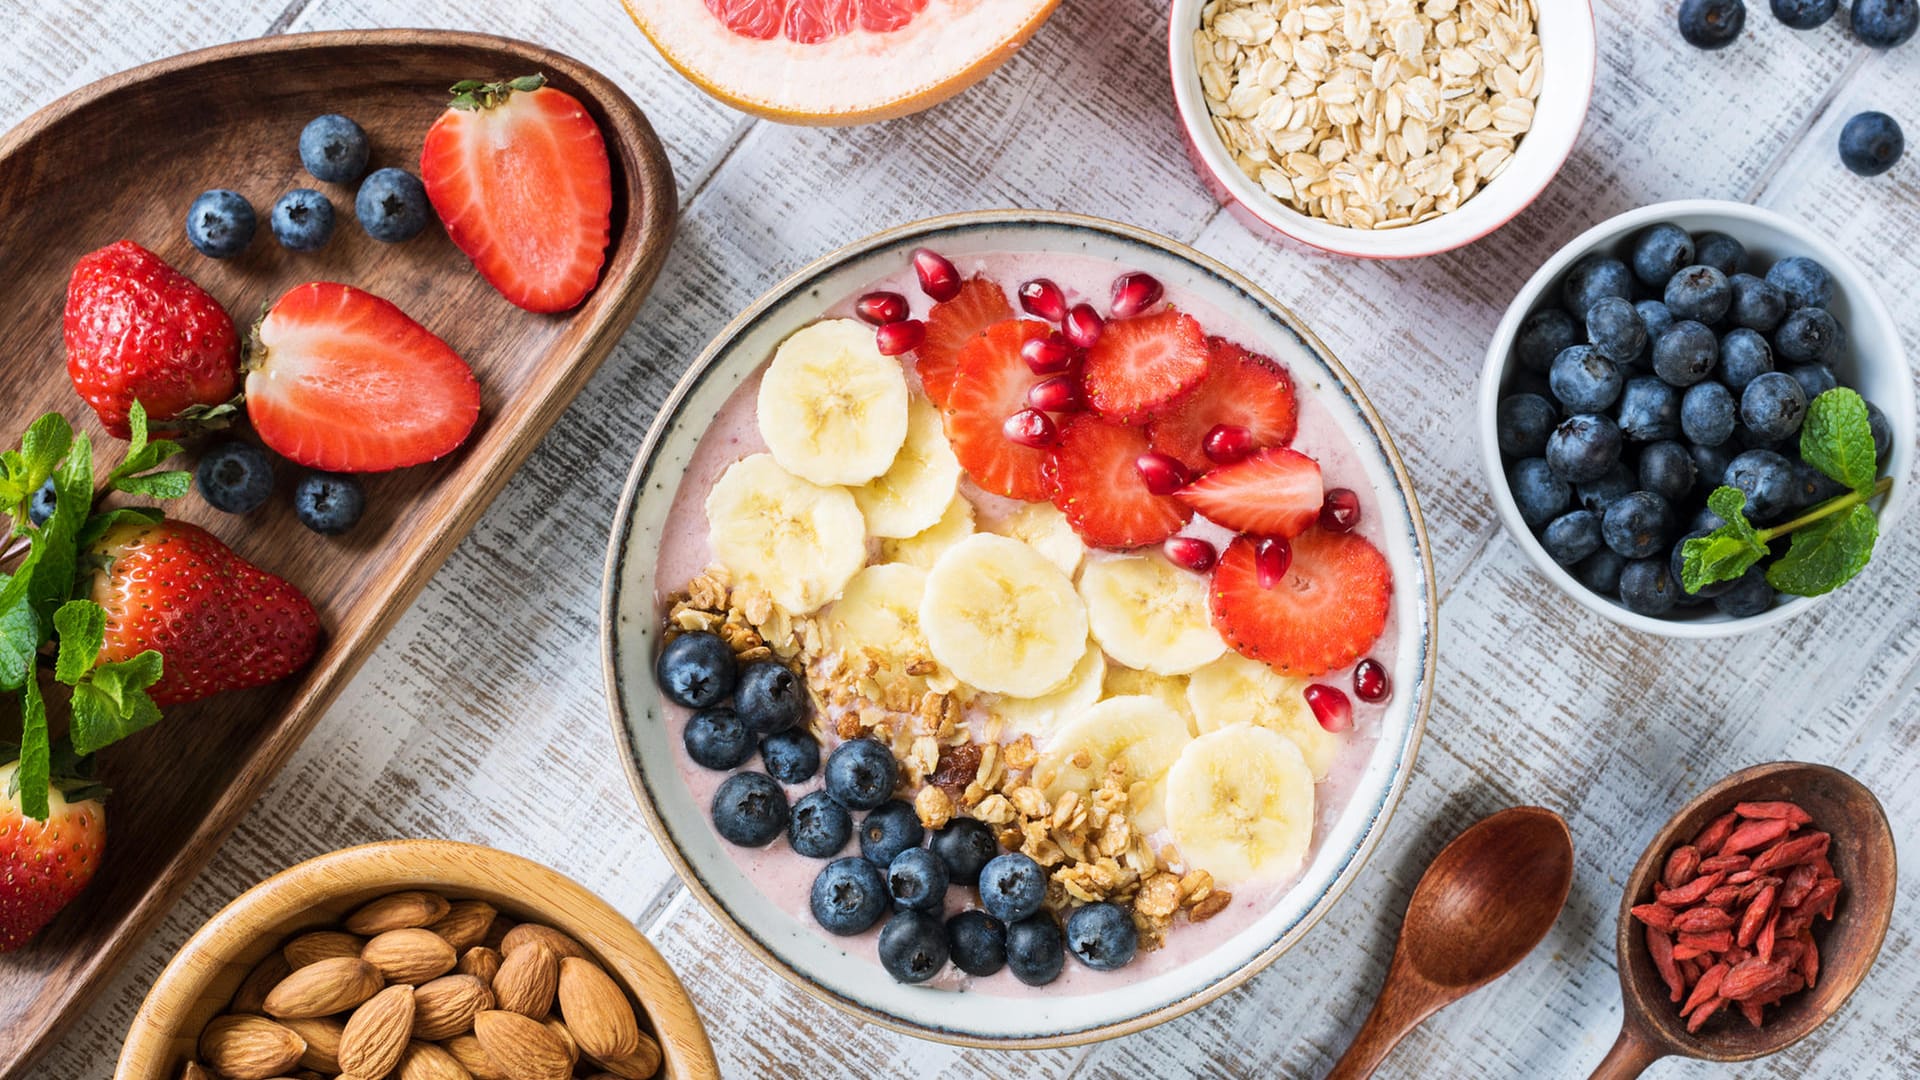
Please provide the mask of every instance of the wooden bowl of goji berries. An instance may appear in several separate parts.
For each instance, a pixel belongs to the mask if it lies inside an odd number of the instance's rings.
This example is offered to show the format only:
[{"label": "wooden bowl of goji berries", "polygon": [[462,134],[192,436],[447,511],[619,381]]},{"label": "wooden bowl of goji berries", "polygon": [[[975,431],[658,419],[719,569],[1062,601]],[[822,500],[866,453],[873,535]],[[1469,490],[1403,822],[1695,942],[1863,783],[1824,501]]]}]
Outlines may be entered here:
[{"label": "wooden bowl of goji berries", "polygon": [[1876,796],[1849,775],[1824,765],[1785,762],[1749,767],[1717,783],[1679,812],[1656,836],[1632,872],[1623,895],[1617,948],[1626,1009],[1621,1038],[1602,1073],[1625,1076],[1670,1053],[1717,1061],[1745,1060],[1778,1051],[1799,1040],[1839,1010],[1871,968],[1889,926],[1896,883],[1895,853],[1890,825]]}]

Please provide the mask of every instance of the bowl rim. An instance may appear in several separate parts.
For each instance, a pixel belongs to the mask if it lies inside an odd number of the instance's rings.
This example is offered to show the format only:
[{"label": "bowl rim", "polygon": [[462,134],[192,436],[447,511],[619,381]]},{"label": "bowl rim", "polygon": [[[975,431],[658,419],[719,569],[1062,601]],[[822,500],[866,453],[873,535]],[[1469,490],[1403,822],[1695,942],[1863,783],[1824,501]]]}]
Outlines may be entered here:
[{"label": "bowl rim", "polygon": [[[1534,203],[1559,174],[1576,147],[1590,109],[1598,77],[1598,30],[1592,0],[1535,0],[1536,4],[1579,5],[1586,10],[1587,19],[1569,19],[1571,25],[1585,28],[1581,40],[1586,78],[1578,110],[1581,120],[1559,141],[1558,159],[1532,190],[1519,197],[1508,211],[1482,230],[1451,236],[1445,228],[1447,216],[1398,229],[1366,231],[1324,223],[1288,208],[1256,185],[1227,158],[1197,91],[1199,77],[1189,40],[1206,0],[1172,0],[1169,11],[1168,55],[1175,110],[1193,153],[1189,155],[1226,194],[1226,199],[1281,235],[1317,250],[1342,256],[1389,261],[1430,257],[1472,244],[1507,225]],[[1345,242],[1347,236],[1378,238],[1378,242]]]},{"label": "bowl rim", "polygon": [[[1896,480],[1877,515],[1883,530],[1904,512],[1912,460],[1914,399],[1910,366],[1897,324],[1865,270],[1849,255],[1804,224],[1770,209],[1729,200],[1687,199],[1655,203],[1625,211],[1597,223],[1555,251],[1515,294],[1490,340],[1478,387],[1477,430],[1481,461],[1498,519],[1538,571],[1583,607],[1629,630],[1676,639],[1704,639],[1756,632],[1790,620],[1833,594],[1795,598],[1749,617],[1670,620],[1641,615],[1591,591],[1551,558],[1521,518],[1512,496],[1497,443],[1496,422],[1498,404],[1519,324],[1538,304],[1548,288],[1575,260],[1644,226],[1681,216],[1717,216],[1772,231],[1816,256],[1836,277],[1857,317],[1886,327],[1891,346],[1871,364],[1899,366],[1909,377],[1896,380],[1895,400],[1877,402],[1889,417],[1895,433],[1886,473]],[[1844,279],[1857,280],[1858,287],[1849,287]]]},{"label": "bowl rim", "polygon": [[[1313,929],[1352,885],[1384,835],[1414,773],[1432,703],[1438,651],[1438,605],[1430,543],[1411,477],[1382,418],[1344,365],[1294,313],[1245,276],[1185,244],[1145,229],[1088,215],[1061,211],[999,209],[958,212],[895,225],[827,252],[775,284],[720,329],[686,370],[658,409],[632,465],[613,521],[603,573],[601,649],[609,721],[627,779],[650,831],[685,886],[736,941],[790,984],[856,1018],[897,1032],[950,1045],[987,1049],[1050,1049],[1076,1047],[1140,1031],[1193,1011],[1247,982]],[[872,1008],[813,981],[770,951],[721,904],[673,841],[636,763],[637,751],[628,731],[616,643],[623,567],[641,486],[673,419],[706,370],[726,354],[732,341],[748,326],[815,277],[872,250],[958,227],[1043,224],[1093,230],[1145,245],[1190,262],[1230,284],[1283,319],[1328,368],[1375,437],[1406,505],[1417,567],[1427,596],[1426,645],[1417,697],[1410,712],[1404,754],[1372,820],[1323,896],[1294,926],[1227,975],[1183,997],[1125,1019],[1054,1035],[991,1037],[920,1024]]]}]

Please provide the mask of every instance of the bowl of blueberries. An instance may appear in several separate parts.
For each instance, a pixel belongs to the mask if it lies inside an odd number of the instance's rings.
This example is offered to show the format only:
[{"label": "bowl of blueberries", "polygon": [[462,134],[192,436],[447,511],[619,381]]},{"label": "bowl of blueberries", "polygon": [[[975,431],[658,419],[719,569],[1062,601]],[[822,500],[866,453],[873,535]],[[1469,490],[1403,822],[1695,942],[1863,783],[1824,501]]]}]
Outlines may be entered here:
[{"label": "bowl of blueberries", "polygon": [[1789,619],[1865,566],[1875,536],[1903,505],[1915,438],[1911,376],[1897,327],[1867,275],[1849,257],[1805,226],[1760,207],[1721,201],[1687,199],[1632,210],[1592,228],[1546,262],[1518,294],[1495,334],[1485,362],[1477,410],[1482,456],[1499,518],[1541,572],[1585,607],[1628,628],[1672,637],[1707,637],[1749,632]]}]

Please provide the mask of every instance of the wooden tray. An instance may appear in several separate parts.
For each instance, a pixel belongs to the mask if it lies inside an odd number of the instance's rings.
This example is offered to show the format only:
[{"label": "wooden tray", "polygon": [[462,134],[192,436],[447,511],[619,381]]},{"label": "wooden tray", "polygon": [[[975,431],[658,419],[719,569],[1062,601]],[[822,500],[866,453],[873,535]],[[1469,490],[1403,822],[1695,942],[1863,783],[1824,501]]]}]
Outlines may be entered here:
[{"label": "wooden tray", "polygon": [[[463,32],[391,31],[300,35],[231,44],[145,65],[78,90],[39,111],[0,141],[0,257],[7,269],[0,310],[9,348],[0,373],[0,434],[10,446],[34,416],[58,409],[94,435],[102,460],[116,461],[123,445],[106,437],[66,377],[61,321],[67,278],[79,255],[125,237],[147,246],[208,288],[244,327],[287,288],[311,279],[351,282],[391,299],[470,361],[483,387],[483,418],[467,446],[440,463],[368,478],[368,517],[346,538],[325,539],[299,526],[286,493],[296,470],[287,466],[277,498],[246,520],[221,514],[190,495],[168,511],[211,528],[243,556],[292,580],[315,601],[328,635],[321,654],[299,679],[171,710],[163,724],[101,753],[102,778],[114,789],[104,864],[88,891],[28,948],[0,958],[0,1078],[19,1077],[159,920],[629,326],[663,262],[674,226],[677,193],[662,148],[642,112],[617,85],[575,60],[527,43]],[[456,79],[536,73],[581,98],[607,138],[614,179],[613,234],[602,282],[580,309],[562,316],[539,316],[512,307],[481,278],[436,225],[406,244],[385,245],[366,237],[351,213],[351,190],[313,181],[297,160],[297,135],[312,116],[335,111],[354,117],[372,137],[372,165],[416,169],[422,139]],[[234,188],[258,208],[261,232],[243,257],[223,263],[199,256],[183,236],[186,209],[196,194],[213,186]],[[329,247],[311,255],[286,252],[270,237],[265,212],[281,193],[295,187],[318,187],[335,202],[338,226]]]}]

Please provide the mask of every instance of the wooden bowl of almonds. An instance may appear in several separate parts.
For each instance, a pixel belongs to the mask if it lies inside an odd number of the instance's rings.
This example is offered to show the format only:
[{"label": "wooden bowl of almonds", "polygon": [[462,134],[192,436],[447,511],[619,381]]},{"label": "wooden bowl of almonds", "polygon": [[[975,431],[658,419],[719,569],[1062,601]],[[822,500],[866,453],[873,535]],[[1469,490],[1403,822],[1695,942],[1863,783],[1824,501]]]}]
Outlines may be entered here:
[{"label": "wooden bowl of almonds", "polygon": [[567,1080],[702,1080],[719,1076],[709,1038],[681,983],[651,944],[620,914],[574,881],[524,858],[464,843],[422,840],[385,842],[334,852],[288,869],[241,895],[192,937],[158,978],[132,1023],[116,1069],[116,1080]]}]

